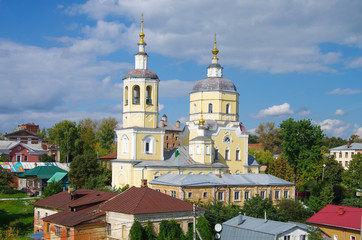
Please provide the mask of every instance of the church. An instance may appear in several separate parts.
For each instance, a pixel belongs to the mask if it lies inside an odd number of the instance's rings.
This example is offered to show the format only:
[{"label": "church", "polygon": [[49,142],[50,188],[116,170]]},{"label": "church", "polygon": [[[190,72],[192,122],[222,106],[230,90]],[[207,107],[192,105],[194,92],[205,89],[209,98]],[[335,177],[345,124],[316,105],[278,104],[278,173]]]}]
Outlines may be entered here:
[{"label": "church", "polygon": [[135,57],[135,69],[127,72],[123,79],[123,127],[116,131],[118,141],[117,146],[117,159],[112,160],[112,187],[117,188],[125,186],[139,186],[143,180],[150,181],[166,173],[199,175],[212,173],[217,174],[232,174],[259,173],[260,166],[254,158],[248,154],[248,134],[243,126],[239,121],[239,94],[232,81],[223,77],[223,67],[219,64],[218,51],[215,39],[211,64],[207,67],[207,77],[196,82],[190,92],[190,117],[180,135],[180,146],[168,152],[164,152],[164,143],[165,129],[159,126],[158,116],[159,96],[159,79],[156,73],[148,70],[148,56],[146,49],[145,35],[143,31],[143,18],[141,24],[140,40],[138,44],[138,51]]}]

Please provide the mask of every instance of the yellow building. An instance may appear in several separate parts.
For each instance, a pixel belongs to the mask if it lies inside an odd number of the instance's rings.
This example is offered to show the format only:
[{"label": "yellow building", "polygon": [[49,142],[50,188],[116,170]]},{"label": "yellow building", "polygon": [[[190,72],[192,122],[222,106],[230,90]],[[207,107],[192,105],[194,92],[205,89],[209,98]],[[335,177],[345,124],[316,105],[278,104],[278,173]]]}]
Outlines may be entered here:
[{"label": "yellow building", "polygon": [[158,115],[159,79],[157,75],[148,69],[148,56],[145,50],[146,44],[144,40],[143,23],[142,18],[140,40],[138,44],[139,50],[135,57],[135,69],[128,71],[123,79],[123,128],[117,131],[118,142],[117,147],[117,159],[112,160],[112,186],[118,188],[127,184],[131,186],[139,186],[143,178],[150,181],[166,173],[182,174],[235,173],[259,173],[259,164],[248,153],[248,136],[242,124],[238,122],[238,113],[239,95],[234,84],[229,80],[222,77],[222,68],[218,62],[216,43],[212,52],[214,56],[211,64],[208,68],[207,78],[196,82],[190,95],[190,119],[181,135],[180,146],[164,155],[164,145],[165,129],[158,125]]}]

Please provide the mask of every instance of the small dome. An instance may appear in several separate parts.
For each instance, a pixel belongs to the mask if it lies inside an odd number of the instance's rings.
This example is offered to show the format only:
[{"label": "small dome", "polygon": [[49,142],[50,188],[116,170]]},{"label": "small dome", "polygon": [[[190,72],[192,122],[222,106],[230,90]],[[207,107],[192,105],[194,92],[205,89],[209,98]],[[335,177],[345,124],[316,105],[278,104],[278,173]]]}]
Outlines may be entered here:
[{"label": "small dome", "polygon": [[123,79],[130,78],[141,78],[154,79],[158,79],[158,75],[153,72],[147,69],[135,69],[126,73],[126,74]]},{"label": "small dome", "polygon": [[210,77],[208,78],[199,80],[194,84],[192,92],[211,91],[224,91],[235,92],[237,91],[235,86],[231,80],[223,78],[217,77]]}]

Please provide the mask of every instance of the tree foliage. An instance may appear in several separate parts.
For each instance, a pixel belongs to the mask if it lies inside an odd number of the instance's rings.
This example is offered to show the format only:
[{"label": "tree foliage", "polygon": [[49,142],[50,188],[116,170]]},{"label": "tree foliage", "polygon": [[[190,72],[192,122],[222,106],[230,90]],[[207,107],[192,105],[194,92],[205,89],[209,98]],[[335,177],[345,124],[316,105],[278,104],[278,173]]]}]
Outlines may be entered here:
[{"label": "tree foliage", "polygon": [[154,235],[153,236],[152,225],[150,221],[148,221],[147,224],[144,229],[146,239],[149,240],[155,240],[155,236]]},{"label": "tree foliage", "polygon": [[267,165],[270,161],[274,159],[273,154],[268,150],[265,151],[257,148],[250,147],[249,150],[249,154],[255,158],[259,164],[263,165]]},{"label": "tree foliage", "polygon": [[91,153],[87,153],[85,154],[76,156],[70,165],[70,170],[69,175],[71,182],[77,186],[78,187],[83,187],[87,179],[92,176],[96,176],[99,174],[100,170],[100,164],[95,154]]},{"label": "tree foliage", "polygon": [[64,154],[62,160],[65,156],[65,162],[70,162],[70,156],[76,149],[76,145],[79,138],[78,130],[75,122],[68,121],[67,119],[56,124],[53,128],[49,129],[49,137],[51,141],[59,145],[62,155]]},{"label": "tree foliage", "polygon": [[0,162],[9,162],[10,160],[8,156],[6,156],[3,152],[0,156]]},{"label": "tree foliage", "polygon": [[3,169],[0,165],[0,191],[8,190],[10,188],[9,184],[13,182],[13,176],[9,170]]},{"label": "tree foliage", "polygon": [[245,202],[242,208],[242,212],[246,215],[251,217],[260,218],[264,218],[265,214],[266,211],[267,215],[267,218],[271,220],[276,220],[276,221],[280,220],[280,218],[277,212],[277,210],[273,205],[272,199],[268,198],[262,199],[259,195],[255,195],[255,196],[251,198]]},{"label": "tree foliage", "polygon": [[42,154],[40,158],[40,161],[43,162],[55,162],[55,159],[53,157],[46,154]]},{"label": "tree foliage", "polygon": [[259,142],[263,147],[265,151],[267,150],[271,152],[272,153],[279,153],[280,151],[281,138],[280,137],[280,129],[275,127],[275,122],[268,122],[266,123],[261,123],[255,131],[259,136]]},{"label": "tree foliage", "polygon": [[196,224],[196,228],[197,228],[200,234],[203,239],[212,239],[214,238],[211,226],[209,222],[205,217],[201,215],[201,217],[200,215]]},{"label": "tree foliage", "polygon": [[238,205],[232,205],[234,204],[227,205],[222,202],[216,201],[212,202],[210,202],[203,204],[199,205],[202,207],[206,209],[204,216],[209,222],[212,229],[218,223],[222,223],[238,215],[241,209]]},{"label": "tree foliage", "polygon": [[100,167],[99,171],[97,175],[90,175],[89,178],[87,178],[84,184],[83,188],[88,189],[101,190],[105,190],[105,188],[107,185],[111,185],[111,180],[112,174],[111,170],[108,169],[104,167]]},{"label": "tree foliage", "polygon": [[352,143],[354,142],[358,143],[362,143],[362,140],[359,135],[355,134],[354,134],[350,136],[350,139]]},{"label": "tree foliage", "polygon": [[[321,150],[321,148],[324,136],[320,126],[316,126],[312,124],[311,120],[303,120],[295,121],[291,118],[280,123],[281,130],[280,135],[281,133],[283,154],[289,164],[294,170],[294,177],[296,181],[297,188],[312,179],[320,178],[323,161],[323,156]],[[299,176],[299,181],[296,180]]]},{"label": "tree foliage", "polygon": [[249,135],[248,142],[250,144],[260,143],[259,142],[259,137],[256,135]]},{"label": "tree foliage", "polygon": [[136,220],[134,220],[134,222],[130,230],[129,235],[130,239],[133,240],[144,240],[146,235],[145,236],[145,232],[141,224],[141,223]]},{"label": "tree foliage", "polygon": [[313,212],[307,208],[303,206],[303,205],[300,201],[296,201],[289,199],[284,199],[280,201],[279,201],[277,205],[277,210],[279,217],[282,221],[291,221],[300,222],[304,223],[307,219],[313,215]]},{"label": "tree foliage", "polygon": [[338,138],[334,137],[330,137],[330,138],[326,136],[325,136],[323,140],[323,146],[327,147],[328,149],[333,148],[347,144],[347,140],[343,139],[339,137]]},{"label": "tree foliage", "polygon": [[56,181],[54,180],[50,182],[49,185],[45,188],[44,192],[44,196],[47,197],[48,197],[63,191],[63,185],[62,181]]},{"label": "tree foliage", "polygon": [[91,118],[86,118],[79,121],[78,126],[80,147],[82,153],[92,153],[96,152],[96,146],[97,140],[96,135],[98,123],[98,121],[90,119]]},{"label": "tree foliage", "polygon": [[109,118],[103,118],[101,121],[96,135],[99,142],[101,148],[106,150],[108,154],[109,152],[110,154],[112,145],[114,142],[115,134],[115,130],[117,126],[117,122],[115,118],[111,117],[107,117]]},{"label": "tree foliage", "polygon": [[351,189],[362,189],[362,154],[358,153],[353,156],[352,159],[349,164],[348,170],[345,171],[342,177],[343,179],[344,184]]},{"label": "tree foliage", "polygon": [[316,212],[320,210],[325,206],[328,204],[332,204],[333,202],[334,196],[333,185],[328,183],[320,184],[316,183],[312,188],[311,195],[307,201],[306,200],[306,205],[314,211]]},{"label": "tree foliage", "polygon": [[342,181],[342,176],[344,172],[344,169],[341,164],[338,163],[334,158],[334,156],[326,156],[324,162],[325,166],[324,171],[324,181],[333,185],[340,184]]},{"label": "tree foliage", "polygon": [[267,173],[272,175],[283,179],[288,181],[292,181],[293,179],[293,170],[289,165],[285,158],[284,157],[282,153],[277,159],[272,159],[268,164]]},{"label": "tree foliage", "polygon": [[347,198],[343,199],[342,203],[341,204],[341,205],[346,206],[355,207],[362,208],[362,200],[359,196],[359,198],[355,197],[353,198]]}]

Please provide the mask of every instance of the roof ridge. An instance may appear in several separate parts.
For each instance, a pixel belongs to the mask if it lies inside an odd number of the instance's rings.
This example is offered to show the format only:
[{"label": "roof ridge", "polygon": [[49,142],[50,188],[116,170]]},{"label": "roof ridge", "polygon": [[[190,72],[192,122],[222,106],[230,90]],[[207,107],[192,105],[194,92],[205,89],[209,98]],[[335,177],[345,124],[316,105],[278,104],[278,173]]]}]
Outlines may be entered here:
[{"label": "roof ridge", "polygon": [[[144,191],[143,192],[142,196],[140,196],[140,199],[137,204],[135,208],[134,207],[134,211],[137,209],[141,202],[143,200],[146,193],[147,192],[147,189],[150,189],[147,187],[145,187],[146,190]],[[137,187],[133,186],[133,187],[137,189]]]}]

